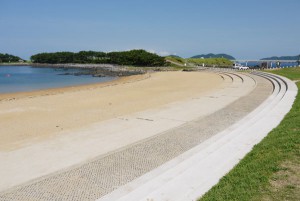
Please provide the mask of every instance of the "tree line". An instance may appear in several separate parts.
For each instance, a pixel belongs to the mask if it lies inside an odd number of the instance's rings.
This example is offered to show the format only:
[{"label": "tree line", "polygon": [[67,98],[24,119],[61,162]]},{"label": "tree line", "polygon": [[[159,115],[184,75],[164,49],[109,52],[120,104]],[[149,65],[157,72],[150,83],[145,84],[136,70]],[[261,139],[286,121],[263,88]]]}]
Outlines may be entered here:
[{"label": "tree line", "polygon": [[23,60],[21,58],[13,55],[8,54],[4,54],[0,53],[0,63],[4,62],[2,63],[16,62],[20,62],[18,61]]},{"label": "tree line", "polygon": [[[189,63],[193,63],[197,65],[214,66],[231,66],[232,62],[225,58],[206,58],[208,59],[194,58],[184,59],[177,56],[175,58],[174,56],[162,57],[156,54],[148,52],[144,50],[132,50],[128,51],[113,52],[105,53],[107,52],[87,51],[81,51],[76,53],[72,52],[64,52],[42,53],[36,54],[31,56],[31,62],[35,63],[54,64],[79,63],[77,64],[112,64],[132,66],[167,66],[171,63],[166,62],[166,58],[170,60],[176,60],[176,62],[183,64],[187,62]],[[0,54],[0,62],[6,63],[24,61],[20,57],[8,54]]]},{"label": "tree line", "polygon": [[148,52],[144,50],[129,50],[131,51],[109,52],[109,53],[93,51],[81,51],[77,53],[71,52],[62,52],[46,53],[42,53],[36,54],[31,56],[31,61],[34,63],[45,63],[54,64],[71,63],[90,64],[88,63],[99,64],[114,64],[121,65],[144,66],[165,66],[165,61],[164,57],[162,57],[153,53]]}]

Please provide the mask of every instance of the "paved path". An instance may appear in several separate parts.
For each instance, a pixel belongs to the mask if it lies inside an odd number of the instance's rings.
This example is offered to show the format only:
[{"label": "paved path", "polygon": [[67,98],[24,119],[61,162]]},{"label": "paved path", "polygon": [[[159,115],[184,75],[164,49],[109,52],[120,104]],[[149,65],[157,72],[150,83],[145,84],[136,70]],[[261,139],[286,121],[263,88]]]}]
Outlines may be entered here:
[{"label": "paved path", "polygon": [[255,73],[258,75],[264,77],[272,82],[274,88],[271,96],[262,104],[244,118],[221,132],[213,136],[204,142],[186,152],[180,156],[168,162],[156,169],[111,193],[99,199],[99,201],[114,200],[122,201],[125,200],[143,200],[147,201],[152,200],[170,200],[174,201],[191,200],[196,200],[206,192],[214,185],[244,157],[251,150],[253,146],[261,141],[272,129],[278,125],[283,117],[290,109],[297,93],[297,88],[295,84],[289,80],[284,78],[263,73]]},{"label": "paved path", "polygon": [[[254,75],[250,76],[228,72],[224,73],[220,72],[220,76],[230,84],[224,89],[208,97],[196,98],[189,103],[194,109],[196,105],[206,102],[221,103],[216,100],[224,100],[228,105],[222,105],[224,109],[218,108],[206,110],[206,115],[200,116],[195,113],[206,109],[200,107],[194,111],[189,109],[187,105],[181,105],[184,103],[178,103],[162,112],[156,112],[150,111],[126,118],[118,119],[124,123],[116,124],[130,127],[139,122],[140,130],[127,130],[127,133],[142,133],[151,131],[148,137],[116,146],[106,148],[106,154],[96,151],[92,155],[93,160],[71,167],[68,167],[74,163],[65,163],[60,160],[68,168],[58,172],[54,172],[49,175],[43,176],[35,175],[31,178],[19,179],[15,179],[15,186],[9,189],[4,189],[0,194],[0,200],[94,200],[106,195],[103,199],[113,200],[111,198],[117,199],[129,192],[123,189],[131,183],[130,191],[134,188],[132,183],[137,182],[138,186],[142,186],[141,179],[144,181],[156,178],[162,167],[166,167],[166,162],[174,164],[173,160],[177,160],[177,163],[184,159],[184,154],[207,141],[236,122],[244,117],[258,106],[269,96],[272,89],[270,81]],[[88,151],[98,145],[101,150],[101,146],[96,143],[91,146],[85,146]],[[82,156],[81,153],[74,153],[80,157],[86,161],[86,155]],[[154,129],[160,127],[165,124],[169,125],[163,129]],[[38,150],[33,149],[27,152],[31,153]],[[58,155],[67,152],[54,152]],[[115,135],[116,139],[119,139],[120,135]],[[46,167],[39,164],[37,167]],[[119,130],[111,133],[117,133],[121,130]],[[249,87],[242,88],[243,85]],[[95,132],[100,130],[95,129]],[[86,150],[82,148],[83,152]]]}]

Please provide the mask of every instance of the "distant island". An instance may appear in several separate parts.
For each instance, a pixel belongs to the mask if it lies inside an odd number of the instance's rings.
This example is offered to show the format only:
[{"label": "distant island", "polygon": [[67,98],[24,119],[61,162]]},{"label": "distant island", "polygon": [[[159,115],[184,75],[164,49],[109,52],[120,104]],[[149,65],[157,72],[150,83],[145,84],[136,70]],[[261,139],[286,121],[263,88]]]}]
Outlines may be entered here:
[{"label": "distant island", "polygon": [[24,60],[17,56],[5,53],[3,54],[4,53],[0,53],[0,63],[4,63],[17,62],[24,62]]},{"label": "distant island", "polygon": [[223,54],[218,54],[208,53],[210,54],[206,54],[196,55],[190,58],[205,58],[203,59],[210,58],[225,58],[231,60],[235,60],[235,58],[233,56],[226,54],[221,53]]},{"label": "distant island", "polygon": [[277,57],[279,56],[274,56],[260,59],[263,60],[300,60],[300,54],[296,56],[281,56]]},{"label": "distant island", "polygon": [[115,52],[111,52],[105,53],[107,52],[87,51],[81,51],[76,53],[72,52],[63,52],[45,53],[41,53],[31,56],[31,60],[33,63],[62,64],[72,63],[75,64],[112,64],[134,66],[163,66],[166,64],[164,58],[156,54],[148,52],[144,50],[140,49],[141,50],[135,50]]}]

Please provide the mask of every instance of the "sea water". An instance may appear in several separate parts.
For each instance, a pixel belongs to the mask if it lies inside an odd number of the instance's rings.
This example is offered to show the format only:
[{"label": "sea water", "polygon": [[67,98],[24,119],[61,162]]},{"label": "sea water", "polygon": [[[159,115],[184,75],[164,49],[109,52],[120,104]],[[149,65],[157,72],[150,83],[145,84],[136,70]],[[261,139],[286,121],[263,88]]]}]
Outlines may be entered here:
[{"label": "sea water", "polygon": [[55,68],[48,68],[42,67],[40,68],[28,66],[0,66],[0,93],[8,93],[30,91],[52,88],[56,88],[95,83],[104,82],[116,79],[115,77],[94,77],[91,75],[85,75],[75,76],[74,73],[78,73],[84,70],[82,69],[77,69]]},{"label": "sea water", "polygon": [[[287,67],[294,67],[298,66],[298,63],[296,62],[281,62],[280,65],[280,67],[284,68]],[[255,66],[260,66],[262,62],[241,62],[242,65],[250,67]],[[276,66],[276,62],[272,62],[272,67],[275,68]],[[271,63],[270,62],[268,63],[269,67],[271,67]]]}]

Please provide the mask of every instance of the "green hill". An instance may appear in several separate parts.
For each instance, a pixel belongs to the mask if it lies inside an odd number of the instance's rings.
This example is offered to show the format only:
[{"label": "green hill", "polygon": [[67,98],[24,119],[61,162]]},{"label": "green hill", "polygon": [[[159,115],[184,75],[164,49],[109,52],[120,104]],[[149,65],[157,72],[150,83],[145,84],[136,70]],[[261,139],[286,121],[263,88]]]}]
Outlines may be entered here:
[{"label": "green hill", "polygon": [[210,58],[225,58],[230,60],[234,60],[236,59],[232,56],[227,54],[218,54],[208,53],[210,54],[206,54],[196,55],[190,58],[205,58],[203,59]]}]

